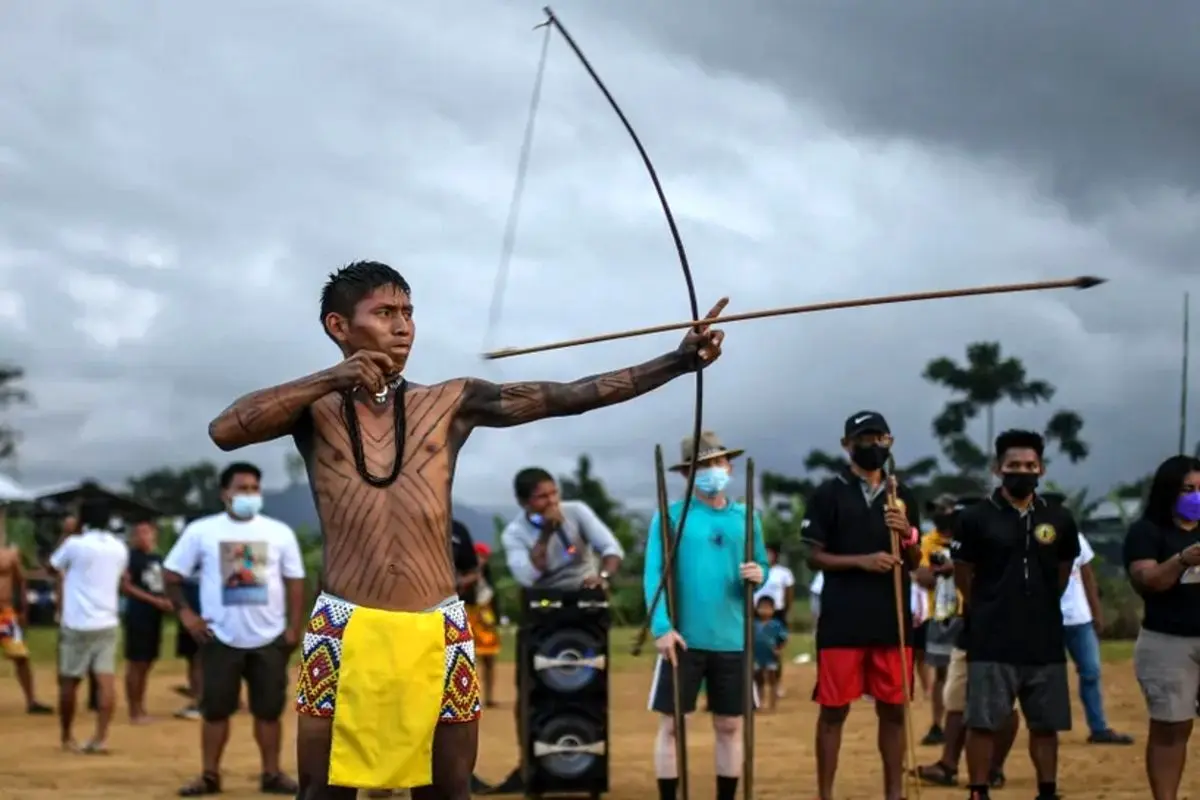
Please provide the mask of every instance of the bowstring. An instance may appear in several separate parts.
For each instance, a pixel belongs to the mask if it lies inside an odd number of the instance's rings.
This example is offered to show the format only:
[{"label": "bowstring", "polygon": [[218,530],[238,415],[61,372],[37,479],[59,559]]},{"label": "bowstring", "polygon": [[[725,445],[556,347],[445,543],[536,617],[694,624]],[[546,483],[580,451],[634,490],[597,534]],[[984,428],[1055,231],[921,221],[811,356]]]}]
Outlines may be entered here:
[{"label": "bowstring", "polygon": [[503,301],[515,248],[515,243],[520,217],[520,212],[531,156],[552,30],[550,24],[543,24],[545,32],[534,82],[522,144],[502,242],[499,264],[485,334],[483,352],[492,350],[494,336],[500,324],[503,308]]}]

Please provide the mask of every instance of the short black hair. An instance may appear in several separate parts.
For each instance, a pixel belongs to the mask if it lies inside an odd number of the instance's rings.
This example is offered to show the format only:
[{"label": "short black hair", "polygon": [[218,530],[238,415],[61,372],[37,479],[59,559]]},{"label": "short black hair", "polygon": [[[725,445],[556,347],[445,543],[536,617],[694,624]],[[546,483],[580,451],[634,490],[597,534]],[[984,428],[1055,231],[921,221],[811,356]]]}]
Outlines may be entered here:
[{"label": "short black hair", "polygon": [[355,261],[330,274],[322,290],[320,305],[320,321],[324,330],[326,317],[333,312],[347,318],[352,316],[356,305],[364,298],[381,287],[392,286],[402,291],[411,298],[412,294],[410,286],[400,273],[388,265],[377,261]]},{"label": "short black hair", "polygon": [[546,470],[539,467],[528,467],[519,471],[514,478],[514,491],[517,501],[522,504],[526,503],[540,485],[547,481],[554,482],[554,477]]},{"label": "short black hair", "polygon": [[1189,473],[1200,471],[1200,459],[1185,455],[1177,455],[1169,458],[1160,464],[1153,477],[1142,515],[1147,520],[1163,528],[1169,528],[1173,526],[1174,509],[1185,479]]},{"label": "short black hair", "polygon": [[769,543],[765,545],[765,549],[768,554],[774,554],[777,558],[780,554],[780,547],[778,543]]},{"label": "short black hair", "polygon": [[220,489],[228,489],[237,475],[252,475],[257,480],[261,482],[262,474],[261,470],[255,465],[248,462],[235,462],[230,464],[222,470],[219,479]]},{"label": "short black hair", "polygon": [[755,603],[756,607],[762,605],[764,602],[774,606],[775,602],[772,596],[767,594],[764,594],[759,597]]},{"label": "short black hair", "polygon": [[78,518],[82,528],[97,530],[108,530],[112,519],[112,509],[108,499],[100,496],[86,496],[80,502]]},{"label": "short black hair", "polygon": [[1013,429],[1002,432],[995,440],[995,456],[998,463],[1003,461],[1006,453],[1011,449],[1031,449],[1036,452],[1039,462],[1043,460],[1045,445],[1044,436],[1034,431]]}]

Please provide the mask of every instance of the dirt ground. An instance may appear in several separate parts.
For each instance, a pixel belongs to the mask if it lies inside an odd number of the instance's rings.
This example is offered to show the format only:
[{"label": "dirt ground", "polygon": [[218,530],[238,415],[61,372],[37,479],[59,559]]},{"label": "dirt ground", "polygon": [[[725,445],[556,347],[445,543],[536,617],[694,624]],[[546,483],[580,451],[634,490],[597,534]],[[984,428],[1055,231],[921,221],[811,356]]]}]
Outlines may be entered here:
[{"label": "dirt ground", "polygon": [[[113,752],[107,756],[65,755],[57,747],[56,721],[51,717],[25,717],[13,679],[0,683],[0,798],[19,800],[50,798],[167,798],[198,769],[198,724],[170,718],[180,699],[171,690],[180,676],[169,661],[153,680],[149,705],[162,718],[149,726],[132,726],[119,716],[111,737]],[[1070,800],[1145,800],[1149,796],[1143,773],[1144,711],[1129,662],[1107,664],[1105,680],[1107,710],[1114,728],[1136,734],[1140,743],[1132,748],[1099,748],[1086,745],[1081,711],[1076,707],[1076,730],[1064,737],[1060,758],[1060,788]],[[806,699],[814,678],[812,665],[791,665],[784,676],[788,693],[774,714],[760,716],[757,728],[756,796],[762,800],[792,800],[813,796],[812,736],[815,707]],[[647,659],[644,670],[639,664],[613,674],[611,713],[611,800],[644,800],[655,795],[650,751],[655,720],[644,710],[650,667]],[[839,797],[847,800],[879,798],[879,771],[874,742],[873,713],[864,705],[852,711],[842,751]],[[511,705],[512,665],[501,664],[497,682],[503,707],[484,715],[478,773],[486,779],[498,780],[516,762]],[[226,797],[256,797],[257,756],[246,717],[237,718],[224,764]],[[705,715],[696,715],[689,728],[689,757],[694,799],[713,797],[712,738]],[[1022,737],[1008,766],[1009,786],[998,797],[1027,798],[1037,793]],[[294,718],[289,714],[286,720],[284,765],[293,770],[292,735]],[[1200,775],[1192,769],[1181,796],[1200,798]],[[925,788],[920,795],[930,798],[963,797],[964,790]],[[921,732],[928,726],[928,708],[922,700],[914,706],[914,721]],[[38,676],[43,698],[51,697],[52,673],[43,669]],[[920,761],[935,760],[937,748],[917,748]],[[77,734],[87,737],[90,720],[84,716]]]}]

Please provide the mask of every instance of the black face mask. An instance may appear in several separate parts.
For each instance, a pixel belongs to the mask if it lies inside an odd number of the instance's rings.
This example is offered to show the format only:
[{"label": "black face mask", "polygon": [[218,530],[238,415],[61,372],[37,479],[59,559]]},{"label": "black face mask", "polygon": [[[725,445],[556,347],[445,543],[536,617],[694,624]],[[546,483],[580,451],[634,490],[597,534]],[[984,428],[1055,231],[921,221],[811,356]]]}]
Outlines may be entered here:
[{"label": "black face mask", "polygon": [[889,453],[889,448],[879,445],[856,445],[851,452],[851,458],[854,464],[864,471],[871,472],[882,469],[886,463]]},{"label": "black face mask", "polygon": [[938,514],[933,516],[933,521],[936,528],[939,532],[945,533],[949,531],[953,521],[953,514]]},{"label": "black face mask", "polygon": [[1011,497],[1018,500],[1023,500],[1031,496],[1037,488],[1039,481],[1039,475],[1032,473],[1011,473],[1007,472],[1002,474],[1002,486]]}]

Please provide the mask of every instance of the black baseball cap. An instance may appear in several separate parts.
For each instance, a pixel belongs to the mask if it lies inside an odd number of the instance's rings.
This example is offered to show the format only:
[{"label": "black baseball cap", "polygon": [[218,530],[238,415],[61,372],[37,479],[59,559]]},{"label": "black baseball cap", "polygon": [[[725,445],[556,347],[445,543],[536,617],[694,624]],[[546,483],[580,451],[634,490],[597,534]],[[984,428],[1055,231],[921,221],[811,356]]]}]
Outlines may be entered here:
[{"label": "black baseball cap", "polygon": [[867,433],[891,434],[890,429],[886,420],[879,412],[864,410],[851,415],[846,420],[844,430],[844,438],[849,439]]}]

